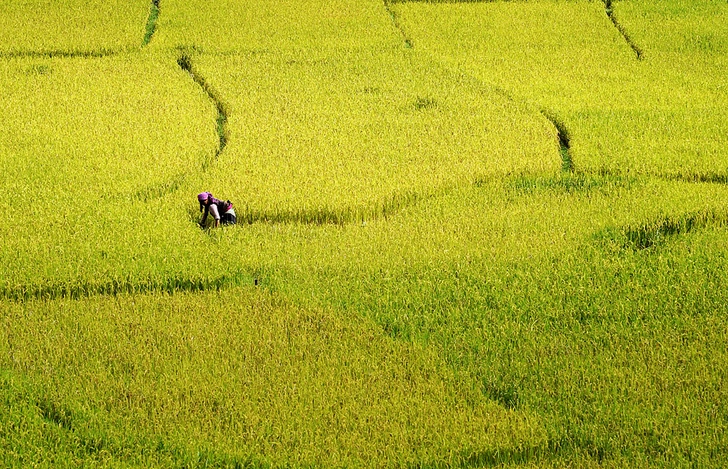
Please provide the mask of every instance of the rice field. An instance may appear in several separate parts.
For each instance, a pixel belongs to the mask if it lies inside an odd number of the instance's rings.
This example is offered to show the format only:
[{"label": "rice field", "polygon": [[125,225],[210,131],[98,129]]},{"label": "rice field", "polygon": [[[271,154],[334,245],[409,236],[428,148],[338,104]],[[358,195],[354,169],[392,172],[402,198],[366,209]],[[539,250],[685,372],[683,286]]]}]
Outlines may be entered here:
[{"label": "rice field", "polygon": [[306,57],[331,57],[343,50],[357,50],[368,51],[394,48],[398,46],[399,34],[392,27],[381,2],[376,0],[364,0],[356,2],[349,0],[311,0],[301,3],[290,3],[273,0],[257,0],[253,2],[239,2],[232,0],[220,0],[212,4],[202,1],[163,0],[158,26],[158,32],[150,45],[155,48],[171,49],[180,48],[209,53],[234,55],[267,52],[278,54],[302,53]]},{"label": "rice field", "polygon": [[151,3],[147,0],[118,0],[102,1],[62,0],[53,2],[38,0],[4,0],[0,9],[0,57],[33,55],[38,56],[99,56],[137,49],[142,43]]},{"label": "rice field", "polygon": [[[0,213],[0,467],[136,467],[185,468],[280,467],[723,467],[728,453],[727,336],[728,235],[726,42],[728,5],[710,0],[469,2],[311,1],[301,5],[259,0],[248,2],[96,2],[13,0],[0,7]],[[235,203],[238,226],[201,229],[196,194],[204,190]]]},{"label": "rice field", "polygon": [[[725,38],[725,5],[717,6],[716,2],[613,2],[611,9],[622,27],[629,29],[630,41],[639,45],[641,60],[605,12],[605,4],[596,2],[501,2],[436,4],[404,3],[395,5],[403,29],[417,48],[490,85],[501,89],[516,101],[528,103],[535,110],[553,115],[568,131],[575,166],[587,171],[626,172],[697,179],[705,179],[725,171],[726,100],[725,49],[719,46]],[[670,49],[691,47],[702,37],[711,37],[716,46],[712,53],[701,52],[676,54]],[[659,5],[675,5],[670,17]]]},{"label": "rice field", "polygon": [[[468,80],[458,78],[432,64],[417,65],[401,53],[345,54],[324,61],[284,60],[274,57],[203,57],[191,59],[231,113],[227,123],[230,141],[211,172],[215,191],[246,202],[238,215],[249,221],[361,222],[384,216],[406,204],[493,177],[524,172],[557,172],[561,166],[556,130],[544,117],[533,115],[520,106]],[[523,146],[521,137],[533,143]]]}]

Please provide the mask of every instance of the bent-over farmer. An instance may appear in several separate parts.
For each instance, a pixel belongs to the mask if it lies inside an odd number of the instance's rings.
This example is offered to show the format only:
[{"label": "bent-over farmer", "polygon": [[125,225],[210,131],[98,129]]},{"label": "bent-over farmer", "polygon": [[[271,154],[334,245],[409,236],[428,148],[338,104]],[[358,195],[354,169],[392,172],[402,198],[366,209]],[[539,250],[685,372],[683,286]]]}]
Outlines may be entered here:
[{"label": "bent-over farmer", "polygon": [[208,215],[210,213],[214,220],[214,226],[218,227],[221,225],[236,224],[236,215],[232,204],[229,200],[225,201],[217,199],[209,192],[203,192],[197,195],[200,206],[200,212],[204,210],[204,214],[200,222],[201,227],[205,227]]}]

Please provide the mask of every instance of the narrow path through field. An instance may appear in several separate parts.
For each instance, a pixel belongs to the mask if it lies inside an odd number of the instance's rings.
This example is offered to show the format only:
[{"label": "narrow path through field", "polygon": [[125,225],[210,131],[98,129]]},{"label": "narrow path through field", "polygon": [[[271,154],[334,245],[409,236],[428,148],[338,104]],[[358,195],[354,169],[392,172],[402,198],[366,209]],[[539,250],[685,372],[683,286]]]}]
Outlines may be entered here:
[{"label": "narrow path through field", "polygon": [[[181,69],[186,72],[191,76],[195,83],[201,87],[215,106],[217,110],[217,131],[219,141],[215,156],[216,160],[227,145],[228,137],[227,123],[229,114],[227,107],[217,93],[209,85],[206,81],[194,68],[192,64],[191,58],[188,54],[183,54],[178,58],[177,62]],[[202,169],[206,169],[211,162],[205,162]]]},{"label": "narrow path through field", "polygon": [[612,0],[604,0],[605,6],[605,11],[607,15],[610,20],[620,33],[624,39],[634,52],[636,55],[637,60],[642,60],[643,54],[642,50],[637,46],[627,33],[623,26],[619,23],[615,16],[613,11],[614,9],[612,2]]},{"label": "narrow path through field", "polygon": [[562,172],[574,172],[574,164],[570,152],[570,136],[565,126],[561,120],[557,118],[553,112],[542,109],[541,114],[556,128],[558,136],[561,156],[562,160]]},{"label": "narrow path through field", "polygon": [[151,5],[146,28],[146,32],[145,36],[143,40],[143,47],[149,44],[153,36],[156,31],[156,25],[159,14],[159,8],[160,0],[153,0]]},{"label": "narrow path through field", "polygon": [[413,48],[413,44],[411,40],[407,35],[399,22],[397,15],[391,6],[391,0],[384,0],[384,6],[390,17],[394,26],[399,32],[403,39],[406,48]]}]

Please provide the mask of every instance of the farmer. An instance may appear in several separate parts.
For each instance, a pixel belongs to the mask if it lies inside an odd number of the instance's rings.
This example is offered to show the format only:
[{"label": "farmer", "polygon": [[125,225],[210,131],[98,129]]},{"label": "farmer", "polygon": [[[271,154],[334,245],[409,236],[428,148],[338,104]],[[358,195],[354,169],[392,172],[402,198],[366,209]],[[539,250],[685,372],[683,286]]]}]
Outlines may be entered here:
[{"label": "farmer", "polygon": [[224,201],[214,198],[212,194],[208,192],[203,192],[197,195],[200,206],[200,212],[204,210],[204,214],[200,222],[201,226],[205,228],[208,214],[211,214],[215,221],[213,226],[218,227],[222,224],[224,225],[231,224],[236,224],[236,216],[233,205],[230,201]]}]

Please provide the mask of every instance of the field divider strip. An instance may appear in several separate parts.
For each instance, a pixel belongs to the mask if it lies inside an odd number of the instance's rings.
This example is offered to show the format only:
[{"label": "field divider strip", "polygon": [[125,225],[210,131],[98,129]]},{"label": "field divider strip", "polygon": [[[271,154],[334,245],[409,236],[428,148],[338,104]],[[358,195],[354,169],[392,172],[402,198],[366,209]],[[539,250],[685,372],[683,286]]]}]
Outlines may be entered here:
[{"label": "field divider strip", "polygon": [[212,278],[186,278],[181,276],[158,279],[143,278],[137,279],[115,279],[99,283],[84,281],[61,281],[54,283],[7,285],[0,287],[0,298],[11,301],[20,302],[32,300],[78,299],[96,296],[116,296],[126,294],[164,293],[218,291],[238,286],[250,286],[257,285],[256,278],[253,274],[241,272],[235,272],[230,274]]},{"label": "field divider strip", "polygon": [[636,55],[637,60],[643,60],[643,52],[635,43],[628,34],[623,26],[619,22],[614,14],[614,8],[611,0],[604,0],[606,14],[617,30],[619,31],[623,38],[631,48]]},{"label": "field divider strip", "polygon": [[676,173],[668,173],[656,174],[652,176],[663,180],[689,183],[706,184],[715,184],[724,185],[728,184],[728,174],[724,173],[707,172],[705,173],[686,173],[678,172]]},{"label": "field divider strip", "polygon": [[160,0],[152,0],[149,14],[146,26],[146,32],[143,41],[142,45],[147,46],[150,42],[153,36],[156,31],[156,24],[159,16],[160,10]]},{"label": "field divider strip", "polygon": [[384,0],[384,6],[391,19],[393,25],[399,32],[404,42],[406,48],[413,48],[414,46],[411,40],[407,35],[400,23],[398,17],[396,13],[392,7],[392,0]]},{"label": "field divider strip", "polygon": [[573,173],[574,171],[574,165],[570,150],[570,136],[568,131],[562,120],[557,117],[555,113],[549,110],[541,110],[541,114],[553,125],[557,132],[559,142],[560,152],[562,159],[562,172]]},{"label": "field divider strip", "polygon": [[[181,69],[189,74],[195,83],[201,87],[215,106],[217,111],[217,132],[219,141],[214,159],[216,160],[224,150],[227,144],[229,136],[227,125],[229,114],[228,108],[219,95],[197,71],[194,67],[190,55],[183,54],[178,58],[177,62]],[[203,171],[209,164],[207,161],[203,166]]]},{"label": "field divider strip", "polygon": [[630,224],[620,227],[607,227],[594,235],[596,239],[614,245],[623,250],[641,251],[661,244],[669,237],[684,234],[701,229],[712,228],[720,228],[728,226],[728,212],[711,209],[705,209],[685,213],[678,215],[664,215],[639,223]]}]

